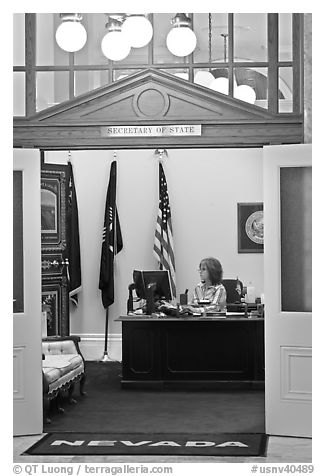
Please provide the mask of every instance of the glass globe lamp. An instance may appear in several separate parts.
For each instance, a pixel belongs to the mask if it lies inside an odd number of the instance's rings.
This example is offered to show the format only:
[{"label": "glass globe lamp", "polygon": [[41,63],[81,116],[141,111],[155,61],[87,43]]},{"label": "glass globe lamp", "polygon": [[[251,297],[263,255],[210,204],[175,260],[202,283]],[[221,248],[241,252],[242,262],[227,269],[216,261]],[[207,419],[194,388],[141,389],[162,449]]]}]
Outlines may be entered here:
[{"label": "glass globe lamp", "polygon": [[208,87],[213,90],[219,92],[223,94],[229,94],[229,82],[228,78],[223,77],[219,77],[214,79],[213,80],[209,85]]},{"label": "glass globe lamp", "polygon": [[249,103],[254,104],[256,99],[256,94],[253,88],[247,85],[241,85],[237,87],[236,87],[234,91],[234,97],[241,100]]},{"label": "glass globe lamp", "polygon": [[63,50],[69,52],[76,52],[82,49],[86,43],[87,39],[87,33],[84,26],[81,24],[82,16],[79,14],[59,14],[62,19],[62,23],[58,27],[55,35],[56,41],[59,47]]},{"label": "glass globe lamp", "polygon": [[191,28],[190,29],[191,22],[190,18],[183,13],[178,13],[171,21],[173,28],[169,32],[166,39],[166,44],[168,49],[172,54],[176,56],[181,57],[187,56],[193,52],[195,48],[197,43],[197,39],[195,34]]},{"label": "glass globe lamp", "polygon": [[151,23],[145,15],[130,15],[124,20],[122,27],[122,31],[127,38],[131,47],[136,48],[140,48],[145,46],[151,41],[153,34],[153,28]]},{"label": "glass globe lamp", "polygon": [[199,71],[195,74],[194,79],[194,83],[198,84],[202,86],[209,87],[209,86],[214,79],[214,76],[208,71]]},{"label": "glass globe lamp", "polygon": [[110,18],[106,26],[108,30],[106,34],[103,38],[101,43],[101,47],[102,51],[106,58],[115,61],[120,61],[126,58],[130,52],[131,48],[130,44],[127,38],[122,30],[122,26],[120,22],[113,18]]}]

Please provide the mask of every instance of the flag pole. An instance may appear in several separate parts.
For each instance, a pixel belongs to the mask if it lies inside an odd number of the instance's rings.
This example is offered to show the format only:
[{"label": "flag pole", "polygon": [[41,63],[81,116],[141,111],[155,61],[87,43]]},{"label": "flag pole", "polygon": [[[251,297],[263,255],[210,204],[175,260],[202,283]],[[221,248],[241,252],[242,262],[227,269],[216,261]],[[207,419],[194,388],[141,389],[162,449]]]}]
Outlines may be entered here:
[{"label": "flag pole", "polygon": [[104,363],[110,362],[113,360],[109,358],[108,351],[108,329],[109,311],[107,306],[106,311],[105,332],[105,339],[104,352],[102,358],[98,361]]},{"label": "flag pole", "polygon": [[[102,357],[99,362],[105,363],[110,362],[113,360],[109,357],[108,352],[108,333],[109,313],[109,309],[107,306],[106,310],[105,331],[105,337],[104,352]],[[113,229],[113,253],[115,259],[116,253],[117,248],[116,243],[116,238],[117,234],[116,233],[116,205],[114,208],[114,213],[113,220],[114,224]],[[114,154],[113,158],[115,161],[116,157],[116,153],[114,150]],[[114,270],[113,268],[113,272],[114,274]],[[114,263],[115,260],[112,262]],[[115,199],[116,201],[116,196]]]},{"label": "flag pole", "polygon": [[[109,358],[107,349],[109,320],[109,307],[114,301],[114,264],[116,255],[123,247],[123,243],[116,204],[116,195],[117,169],[116,160],[114,160],[111,165],[108,189],[107,188],[103,233],[102,248],[99,283],[99,288],[102,292],[102,303],[106,311],[105,334],[105,347],[103,356],[100,362],[109,362],[114,360]],[[114,159],[116,159],[116,152],[114,152]]]}]

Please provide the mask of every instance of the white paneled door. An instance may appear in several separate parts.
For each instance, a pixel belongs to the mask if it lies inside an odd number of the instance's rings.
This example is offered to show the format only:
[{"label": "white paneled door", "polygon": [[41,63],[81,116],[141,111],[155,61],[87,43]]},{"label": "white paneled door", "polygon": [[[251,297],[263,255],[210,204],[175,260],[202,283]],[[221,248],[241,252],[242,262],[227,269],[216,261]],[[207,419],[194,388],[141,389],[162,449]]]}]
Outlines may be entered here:
[{"label": "white paneled door", "polygon": [[311,437],[312,413],[312,342],[311,297],[312,277],[311,242],[312,238],[311,145],[303,145],[273,146],[265,147],[263,151],[264,215],[265,239],[264,243],[265,273],[264,279],[265,291],[265,370],[266,430],[267,434],[303,437]]},{"label": "white paneled door", "polygon": [[41,231],[40,208],[40,150],[15,149],[13,160],[14,169],[13,174],[13,333],[13,429],[14,435],[40,434],[42,430],[42,360],[41,337]]}]

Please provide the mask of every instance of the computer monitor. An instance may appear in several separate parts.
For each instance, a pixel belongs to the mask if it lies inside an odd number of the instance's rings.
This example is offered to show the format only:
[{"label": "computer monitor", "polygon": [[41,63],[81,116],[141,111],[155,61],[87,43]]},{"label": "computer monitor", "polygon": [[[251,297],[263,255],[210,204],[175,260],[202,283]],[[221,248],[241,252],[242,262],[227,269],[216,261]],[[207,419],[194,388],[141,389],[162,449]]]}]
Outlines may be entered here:
[{"label": "computer monitor", "polygon": [[151,288],[153,291],[153,296],[154,300],[172,300],[172,294],[169,271],[165,270],[134,270],[133,275],[133,279],[136,293],[138,297],[144,299],[148,299],[148,294]]}]

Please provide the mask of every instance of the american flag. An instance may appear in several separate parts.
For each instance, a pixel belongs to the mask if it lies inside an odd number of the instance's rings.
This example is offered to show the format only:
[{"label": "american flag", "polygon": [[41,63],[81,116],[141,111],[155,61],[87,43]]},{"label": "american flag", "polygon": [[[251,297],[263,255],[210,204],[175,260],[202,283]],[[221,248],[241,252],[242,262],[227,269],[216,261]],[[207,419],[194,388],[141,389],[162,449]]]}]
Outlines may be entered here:
[{"label": "american flag", "polygon": [[154,243],[154,254],[158,260],[160,269],[164,269],[169,271],[173,296],[176,297],[176,286],[175,263],[172,224],[168,193],[166,180],[162,164],[159,162],[159,204]]}]

